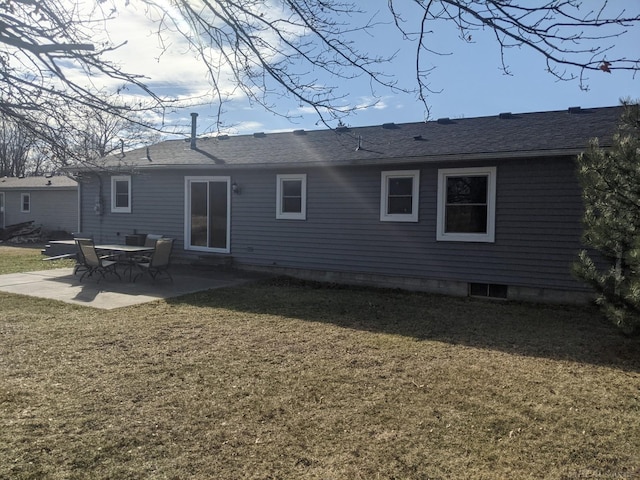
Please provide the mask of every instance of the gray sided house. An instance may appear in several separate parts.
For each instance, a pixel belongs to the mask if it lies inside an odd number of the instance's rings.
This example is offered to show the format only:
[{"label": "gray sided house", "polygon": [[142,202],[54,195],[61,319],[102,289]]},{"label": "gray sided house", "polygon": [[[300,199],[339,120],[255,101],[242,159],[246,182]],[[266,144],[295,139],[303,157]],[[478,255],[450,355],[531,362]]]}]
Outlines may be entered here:
[{"label": "gray sided house", "polygon": [[48,231],[57,231],[74,232],[78,226],[78,186],[77,182],[65,176],[6,177],[0,177],[0,229],[8,226],[30,221]]},{"label": "gray sided house", "polygon": [[209,257],[228,259],[238,268],[275,271],[304,278],[440,292],[550,301],[586,300],[589,291],[572,277],[571,266],[581,245],[582,193],[575,174],[575,158],[595,136],[602,146],[610,145],[622,109],[618,107],[583,109],[577,107],[562,111],[514,114],[357,128],[248,135],[168,141],[108,158],[100,171],[77,169],[81,190],[81,231],[92,233],[98,242],[123,242],[132,232],[162,234],[176,239],[174,256],[183,262],[204,261]]}]

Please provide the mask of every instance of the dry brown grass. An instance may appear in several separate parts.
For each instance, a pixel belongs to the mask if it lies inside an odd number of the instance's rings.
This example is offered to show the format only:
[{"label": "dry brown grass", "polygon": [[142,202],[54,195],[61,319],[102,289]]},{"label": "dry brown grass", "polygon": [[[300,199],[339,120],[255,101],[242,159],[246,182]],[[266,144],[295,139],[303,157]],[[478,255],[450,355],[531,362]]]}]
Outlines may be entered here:
[{"label": "dry brown grass", "polygon": [[632,479],[640,475],[640,350],[638,341],[622,337],[591,309],[488,302],[393,291],[338,288],[282,280],[207,292],[110,312],[0,293],[0,479],[209,479],[384,479],[469,478]]},{"label": "dry brown grass", "polygon": [[26,271],[33,271],[53,269],[64,267],[73,266],[75,262],[72,260],[64,260],[44,261],[40,251],[45,245],[28,244],[21,246],[15,246],[4,244],[0,244],[0,274],[16,273]]}]

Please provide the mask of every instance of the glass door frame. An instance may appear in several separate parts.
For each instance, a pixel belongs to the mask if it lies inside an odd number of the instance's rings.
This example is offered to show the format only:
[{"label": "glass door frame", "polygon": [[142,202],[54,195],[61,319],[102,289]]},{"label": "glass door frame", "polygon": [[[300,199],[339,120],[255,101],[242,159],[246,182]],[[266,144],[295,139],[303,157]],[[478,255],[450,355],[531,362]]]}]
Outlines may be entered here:
[{"label": "glass door frame", "polygon": [[[198,251],[214,253],[230,253],[231,249],[230,241],[231,239],[230,233],[231,227],[231,177],[227,176],[185,176],[185,202],[184,225],[184,246],[185,250]],[[219,248],[191,245],[191,186],[195,183],[207,183],[207,193],[209,196],[209,191],[208,184],[212,182],[222,183],[226,184],[226,200],[227,204],[226,223],[226,248]],[[207,210],[209,216],[209,209],[207,200]],[[208,228],[208,236],[211,233]],[[211,223],[207,221],[208,227]]]}]

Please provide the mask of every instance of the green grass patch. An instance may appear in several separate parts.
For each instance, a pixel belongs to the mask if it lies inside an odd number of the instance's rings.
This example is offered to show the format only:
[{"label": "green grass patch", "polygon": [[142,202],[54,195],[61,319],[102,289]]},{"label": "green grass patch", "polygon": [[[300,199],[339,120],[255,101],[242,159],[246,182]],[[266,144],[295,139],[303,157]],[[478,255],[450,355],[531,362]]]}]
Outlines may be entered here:
[{"label": "green grass patch", "polygon": [[631,479],[640,474],[640,350],[637,340],[625,338],[599,316],[596,309],[492,302],[386,290],[334,288],[318,284],[278,279],[108,311],[0,293],[0,479],[155,479],[178,478],[271,479],[391,479],[460,478]]}]

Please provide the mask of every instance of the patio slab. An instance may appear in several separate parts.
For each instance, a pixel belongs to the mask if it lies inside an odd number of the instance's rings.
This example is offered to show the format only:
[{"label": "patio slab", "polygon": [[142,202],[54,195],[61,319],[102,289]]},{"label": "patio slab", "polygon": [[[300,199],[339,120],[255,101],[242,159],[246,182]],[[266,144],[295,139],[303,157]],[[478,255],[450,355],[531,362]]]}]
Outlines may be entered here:
[{"label": "patio slab", "polygon": [[87,278],[80,282],[80,274],[74,276],[72,268],[59,269],[0,275],[0,291],[55,300],[107,310],[124,307],[211,289],[238,285],[265,277],[247,272],[215,271],[200,271],[183,268],[171,271],[174,282],[164,278],[154,282],[148,277],[140,278],[136,283],[125,279],[121,280],[109,275],[99,281],[100,276]]}]

